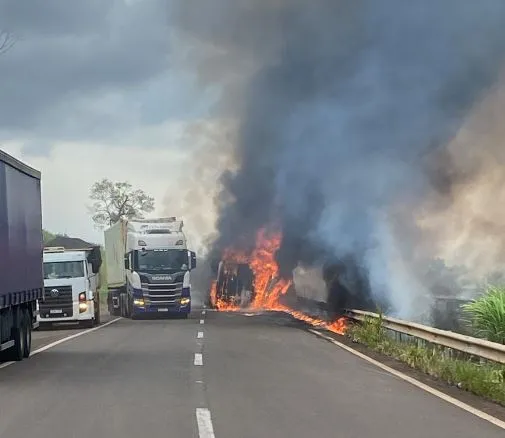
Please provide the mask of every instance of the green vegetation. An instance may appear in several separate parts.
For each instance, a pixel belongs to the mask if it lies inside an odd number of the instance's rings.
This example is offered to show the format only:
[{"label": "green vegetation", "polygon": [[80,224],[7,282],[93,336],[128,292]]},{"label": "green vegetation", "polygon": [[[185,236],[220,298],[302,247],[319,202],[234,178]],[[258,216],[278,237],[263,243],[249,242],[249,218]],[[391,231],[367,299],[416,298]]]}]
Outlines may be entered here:
[{"label": "green vegetation", "polygon": [[43,240],[44,244],[46,244],[58,236],[55,234],[43,229]]},{"label": "green vegetation", "polygon": [[364,345],[378,352],[399,360],[414,368],[462,389],[484,397],[505,406],[505,366],[492,363],[480,363],[468,359],[452,358],[438,346],[424,346],[412,339],[404,342],[394,339],[383,326],[382,317],[378,319],[368,318],[361,324],[354,325],[348,329],[347,335],[354,341]]},{"label": "green vegetation", "polygon": [[475,336],[484,338],[490,341],[505,344],[505,286],[489,286],[486,291],[485,295],[469,303],[461,306],[474,332]]}]

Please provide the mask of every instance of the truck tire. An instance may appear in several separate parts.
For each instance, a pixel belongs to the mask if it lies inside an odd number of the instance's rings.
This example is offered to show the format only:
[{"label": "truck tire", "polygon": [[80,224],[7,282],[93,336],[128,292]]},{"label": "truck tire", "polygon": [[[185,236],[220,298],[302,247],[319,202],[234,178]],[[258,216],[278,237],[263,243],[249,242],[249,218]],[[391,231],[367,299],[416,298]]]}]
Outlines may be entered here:
[{"label": "truck tire", "polygon": [[128,305],[127,298],[125,295],[121,294],[120,299],[120,305],[121,313],[121,317],[126,318],[128,318]]},{"label": "truck tire", "polygon": [[96,303],[95,301],[95,312],[94,314],[95,324],[98,325],[100,324],[100,304],[99,295]]},{"label": "truck tire", "polygon": [[12,328],[11,337],[14,340],[15,344],[12,348],[9,349],[7,354],[8,360],[13,361],[19,361],[23,360],[25,348],[26,330],[25,318],[23,316],[23,312],[19,311],[14,323],[14,327]]},{"label": "truck tire", "polygon": [[23,356],[24,358],[28,358],[30,356],[32,343],[32,324],[31,315],[30,313],[27,309],[24,313],[25,329],[25,334],[24,351]]},{"label": "truck tire", "polygon": [[93,319],[89,319],[91,320],[84,320],[79,323],[79,325],[81,328],[85,328],[88,329],[93,328],[95,324],[95,320]]},{"label": "truck tire", "polygon": [[127,306],[126,317],[131,319],[135,319],[133,317],[133,297],[128,297]]}]

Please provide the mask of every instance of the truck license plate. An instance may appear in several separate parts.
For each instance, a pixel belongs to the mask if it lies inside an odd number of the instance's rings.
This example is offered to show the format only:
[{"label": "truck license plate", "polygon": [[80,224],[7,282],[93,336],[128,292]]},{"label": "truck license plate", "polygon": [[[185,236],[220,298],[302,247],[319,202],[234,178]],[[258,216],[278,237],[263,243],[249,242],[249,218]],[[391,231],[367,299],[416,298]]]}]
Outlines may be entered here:
[{"label": "truck license plate", "polygon": [[166,308],[160,308],[159,307],[158,312],[168,312],[168,309]]},{"label": "truck license plate", "polygon": [[63,313],[62,309],[50,309],[50,313],[53,314],[59,314]]}]

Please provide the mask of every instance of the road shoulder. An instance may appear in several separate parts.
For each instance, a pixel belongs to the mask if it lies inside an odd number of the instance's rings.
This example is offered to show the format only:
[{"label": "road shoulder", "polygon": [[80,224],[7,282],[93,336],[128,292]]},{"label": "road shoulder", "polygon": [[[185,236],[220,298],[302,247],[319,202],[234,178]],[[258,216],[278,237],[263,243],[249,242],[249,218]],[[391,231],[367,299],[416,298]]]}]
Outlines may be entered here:
[{"label": "road shoulder", "polygon": [[[354,342],[346,336],[339,335],[329,332],[318,330],[326,336],[390,368],[418,381],[459,401],[500,420],[505,422],[505,407],[466,391],[460,389],[443,381],[412,368],[403,362],[391,357],[377,352],[361,344]],[[306,327],[309,331],[313,327]],[[320,337],[322,341],[326,341],[325,339]]]}]

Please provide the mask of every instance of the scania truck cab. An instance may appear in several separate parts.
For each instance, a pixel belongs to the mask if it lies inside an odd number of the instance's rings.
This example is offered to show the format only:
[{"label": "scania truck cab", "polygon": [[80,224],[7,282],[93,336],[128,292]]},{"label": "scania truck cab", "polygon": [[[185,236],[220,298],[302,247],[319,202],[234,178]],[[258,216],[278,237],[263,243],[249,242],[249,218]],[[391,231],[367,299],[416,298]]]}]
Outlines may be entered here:
[{"label": "scania truck cab", "polygon": [[191,270],[196,267],[196,256],[194,252],[187,249],[186,238],[182,230],[184,222],[171,218],[120,220],[105,232],[105,242],[108,272],[109,310],[112,314],[132,318],[152,314],[170,314],[187,318],[191,310]]},{"label": "scania truck cab", "polygon": [[41,325],[48,325],[54,323],[73,323],[90,327],[100,322],[100,304],[99,297],[100,279],[99,272],[101,264],[101,256],[99,247],[70,250],[60,247],[45,248],[43,258],[45,299],[39,302],[39,310],[38,319]]}]

